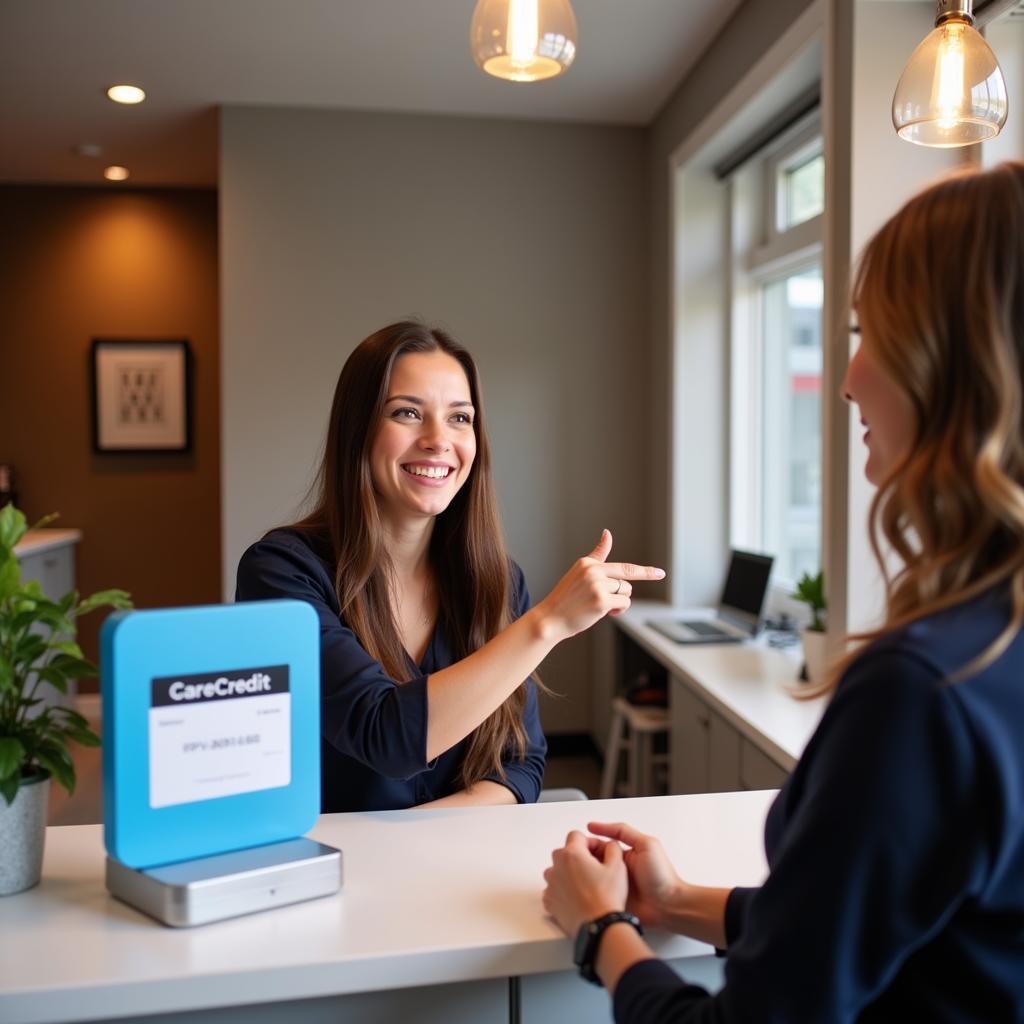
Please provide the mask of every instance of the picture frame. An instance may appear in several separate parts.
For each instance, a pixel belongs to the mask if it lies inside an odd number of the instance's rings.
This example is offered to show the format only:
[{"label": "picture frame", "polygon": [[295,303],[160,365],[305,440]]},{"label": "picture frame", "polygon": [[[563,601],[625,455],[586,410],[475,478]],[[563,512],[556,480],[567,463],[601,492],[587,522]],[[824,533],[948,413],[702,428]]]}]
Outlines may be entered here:
[{"label": "picture frame", "polygon": [[190,452],[192,444],[191,417],[191,353],[188,341],[183,339],[131,340],[95,338],[91,350],[92,420],[93,452],[148,454]]}]

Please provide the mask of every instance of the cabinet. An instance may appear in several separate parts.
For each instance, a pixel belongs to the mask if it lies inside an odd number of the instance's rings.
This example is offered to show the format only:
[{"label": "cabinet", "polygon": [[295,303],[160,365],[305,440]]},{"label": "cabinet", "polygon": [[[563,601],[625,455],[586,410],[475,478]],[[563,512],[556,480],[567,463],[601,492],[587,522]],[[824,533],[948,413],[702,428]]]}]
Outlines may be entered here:
[{"label": "cabinet", "polygon": [[79,531],[67,529],[29,530],[13,550],[19,563],[23,580],[37,580],[41,585],[44,594],[52,600],[58,599],[75,587],[74,547],[82,537]]},{"label": "cabinet", "polygon": [[[56,601],[75,587],[74,547],[82,536],[78,530],[43,529],[28,532],[14,549],[23,581],[35,580],[39,582],[45,596]],[[51,685],[45,683],[38,692],[49,704],[63,699]],[[73,702],[75,698],[74,690],[69,688],[67,699]]]},{"label": "cabinet", "polygon": [[677,645],[652,625],[660,620],[699,615],[707,610],[690,610],[640,600],[613,621],[617,639],[613,664],[620,689],[642,673],[653,679],[658,671],[668,676],[669,712],[670,793],[689,794],[771,789],[782,786],[820,721],[828,699],[797,700],[792,692],[800,661],[794,652],[776,650],[760,640],[742,644]]},{"label": "cabinet", "polygon": [[710,793],[779,788],[785,780],[787,773],[745,737],[722,716],[715,711],[682,679],[672,678],[670,693],[670,747],[671,751],[670,792],[676,794]]},{"label": "cabinet", "polygon": [[74,578],[73,547],[69,544],[34,553],[29,553],[18,557],[23,580],[37,580],[40,584],[44,594],[52,600],[58,599],[74,588]]}]

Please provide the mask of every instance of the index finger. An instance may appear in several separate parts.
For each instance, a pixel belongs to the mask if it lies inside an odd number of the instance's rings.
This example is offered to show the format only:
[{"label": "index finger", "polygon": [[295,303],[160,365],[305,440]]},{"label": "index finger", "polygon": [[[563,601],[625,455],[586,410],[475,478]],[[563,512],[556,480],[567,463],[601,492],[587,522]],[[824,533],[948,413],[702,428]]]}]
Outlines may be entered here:
[{"label": "index finger", "polygon": [[659,580],[664,578],[666,574],[663,569],[651,566],[643,566],[631,563],[605,563],[604,569],[608,577],[632,581],[637,580]]},{"label": "index finger", "polygon": [[624,823],[612,823],[590,822],[587,827],[591,833],[623,842],[629,846],[635,848],[642,845],[651,837],[629,825]]}]

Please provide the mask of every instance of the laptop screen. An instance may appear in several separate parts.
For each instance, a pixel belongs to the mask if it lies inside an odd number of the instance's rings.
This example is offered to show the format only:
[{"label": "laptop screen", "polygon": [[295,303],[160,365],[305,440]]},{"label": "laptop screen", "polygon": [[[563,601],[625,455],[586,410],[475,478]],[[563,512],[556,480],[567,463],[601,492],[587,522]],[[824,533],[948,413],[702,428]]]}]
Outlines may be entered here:
[{"label": "laptop screen", "polygon": [[769,556],[733,550],[720,605],[720,614],[724,618],[755,630],[760,616],[774,559]]}]

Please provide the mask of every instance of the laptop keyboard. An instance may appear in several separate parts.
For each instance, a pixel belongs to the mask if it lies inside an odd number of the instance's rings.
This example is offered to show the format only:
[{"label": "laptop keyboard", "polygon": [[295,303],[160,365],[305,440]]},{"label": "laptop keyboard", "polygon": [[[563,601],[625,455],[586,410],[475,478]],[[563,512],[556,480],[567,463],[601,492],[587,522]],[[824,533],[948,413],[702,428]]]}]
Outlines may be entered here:
[{"label": "laptop keyboard", "polygon": [[682,624],[691,630],[696,634],[700,636],[714,636],[723,635],[725,631],[710,623],[698,621],[686,622]]}]

